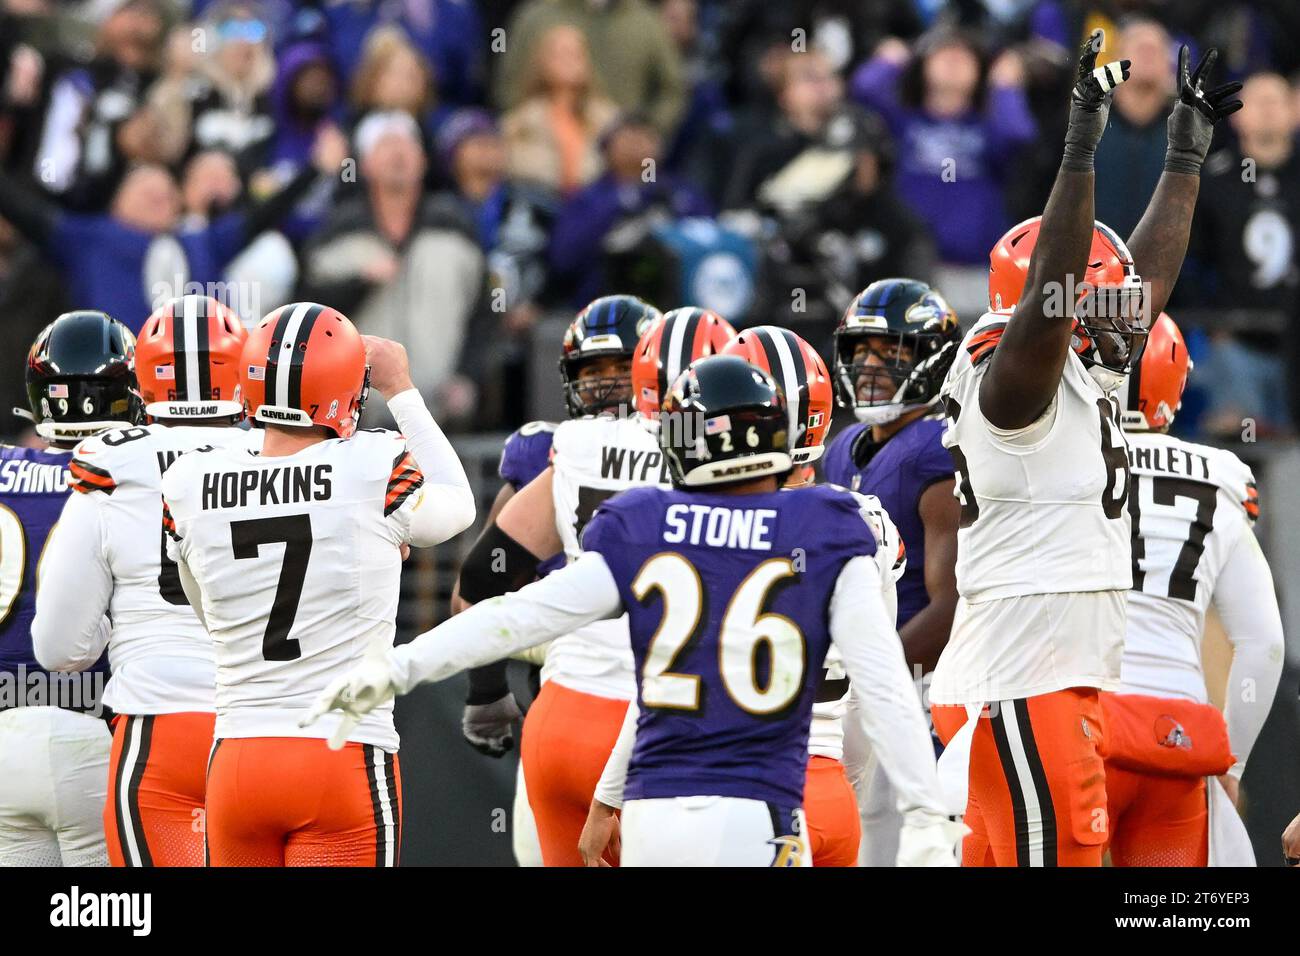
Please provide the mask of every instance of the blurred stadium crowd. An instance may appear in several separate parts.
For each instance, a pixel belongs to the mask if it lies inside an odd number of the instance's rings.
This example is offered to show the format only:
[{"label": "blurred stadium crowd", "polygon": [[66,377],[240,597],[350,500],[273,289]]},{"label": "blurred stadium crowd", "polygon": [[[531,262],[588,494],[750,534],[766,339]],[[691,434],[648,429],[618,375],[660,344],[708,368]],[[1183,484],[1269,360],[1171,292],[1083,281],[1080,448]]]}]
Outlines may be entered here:
[{"label": "blurred stadium crowd", "polygon": [[[1040,212],[1058,161],[1074,49],[1092,27],[1106,27],[1113,56],[1133,59],[1133,78],[1119,89],[1097,160],[1097,217],[1127,236],[1160,175],[1178,44],[1220,47],[1221,71],[1246,82],[1241,109],[1206,165],[1191,250],[1169,310],[1189,332],[1196,366],[1179,431],[1222,438],[1290,436],[1300,403],[1294,325],[1300,316],[1299,227],[1300,5],[1290,0],[542,0],[322,0],[316,3],[155,0],[0,0],[0,351],[12,365],[0,378],[2,408],[23,404],[19,357],[40,328],[67,307],[101,307],[137,330],[155,304],[189,291],[218,294],[250,321],[295,298],[323,301],[347,313],[362,330],[405,343],[418,384],[450,430],[510,429],[529,417],[528,377],[556,373],[530,360],[530,337],[544,315],[572,311],[600,293],[636,292],[665,309],[687,304],[715,308],[739,327],[774,321],[798,331],[828,354],[831,328],[852,295],[878,277],[907,275],[935,282],[968,322],[984,311],[988,249],[1010,224]],[[14,435],[21,422],[6,415],[0,433]]]}]

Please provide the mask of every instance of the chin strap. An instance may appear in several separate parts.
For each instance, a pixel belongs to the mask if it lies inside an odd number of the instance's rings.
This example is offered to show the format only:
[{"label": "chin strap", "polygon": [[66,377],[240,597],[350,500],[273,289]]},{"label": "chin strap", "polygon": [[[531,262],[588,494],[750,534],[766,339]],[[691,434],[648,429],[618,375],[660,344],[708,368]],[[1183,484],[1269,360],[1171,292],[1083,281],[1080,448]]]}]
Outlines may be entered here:
[{"label": "chin strap", "polygon": [[1108,394],[1115,392],[1124,384],[1128,377],[1127,373],[1117,371],[1096,365],[1089,365],[1086,370],[1096,383]]},{"label": "chin strap", "polygon": [[937,404],[938,398],[930,402],[909,404],[897,403],[877,406],[855,407],[854,414],[857,420],[861,423],[873,426],[889,424],[895,421],[904,415],[918,409],[928,409]]}]

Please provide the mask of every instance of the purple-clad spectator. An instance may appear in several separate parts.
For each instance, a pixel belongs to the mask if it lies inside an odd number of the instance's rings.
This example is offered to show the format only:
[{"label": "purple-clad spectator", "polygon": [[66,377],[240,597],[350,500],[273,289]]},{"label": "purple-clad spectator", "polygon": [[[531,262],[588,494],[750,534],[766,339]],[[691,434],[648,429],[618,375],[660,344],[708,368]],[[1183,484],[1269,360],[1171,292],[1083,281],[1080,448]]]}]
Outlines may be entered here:
[{"label": "purple-clad spectator", "polygon": [[699,190],[656,169],[661,157],[662,141],[654,125],[645,119],[631,114],[621,119],[601,138],[607,172],[571,196],[561,208],[551,239],[551,266],[556,278],[570,283],[575,307],[609,291],[603,288],[604,239],[621,222],[659,210],[672,219],[711,215],[713,210],[707,198]]},{"label": "purple-clad spectator", "polygon": [[[898,142],[897,190],[927,224],[937,240],[940,261],[949,265],[986,267],[987,253],[1008,225],[1004,191],[1018,149],[1035,138],[1037,131],[1023,87],[1023,67],[1017,54],[1007,51],[990,66],[978,43],[964,33],[945,29],[932,31],[917,41],[914,54],[900,40],[886,40],[852,78],[851,93],[855,99],[883,115]],[[941,279],[947,291],[954,283]],[[950,290],[952,299],[963,298]]]},{"label": "purple-clad spectator", "polygon": [[[327,47],[317,41],[304,40],[288,45],[278,56],[278,71],[270,97],[270,105],[275,121],[275,132],[260,163],[265,179],[258,178],[254,184],[265,190],[288,181],[301,169],[311,162],[313,144],[320,127],[341,118],[341,82]],[[303,241],[324,220],[333,192],[333,183],[322,180],[310,191],[281,225],[281,230],[295,242]]]},{"label": "purple-clad spectator", "polygon": [[323,4],[323,11],[329,26],[329,34],[336,60],[349,79],[361,63],[367,36],[377,26],[398,26],[433,67],[440,100],[448,106],[469,104],[481,99],[485,71],[484,52],[487,48],[487,37],[482,27],[476,3],[471,0],[405,0],[395,3],[382,0],[353,0]]}]

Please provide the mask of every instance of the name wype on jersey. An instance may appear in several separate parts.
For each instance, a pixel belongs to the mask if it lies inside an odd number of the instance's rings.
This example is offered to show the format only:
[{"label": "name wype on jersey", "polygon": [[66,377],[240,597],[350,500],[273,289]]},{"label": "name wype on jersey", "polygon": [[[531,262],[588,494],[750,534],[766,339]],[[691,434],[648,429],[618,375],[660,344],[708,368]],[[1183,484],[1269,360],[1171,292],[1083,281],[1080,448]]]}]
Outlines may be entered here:
[{"label": "name wype on jersey", "polygon": [[[601,449],[601,477],[607,479],[644,482],[655,480],[664,485],[670,481],[667,462],[660,451],[640,451],[617,446],[607,446]],[[652,479],[652,474],[658,477]]]},{"label": "name wype on jersey", "polygon": [[331,479],[332,468],[331,464],[319,464],[204,474],[202,487],[202,510],[248,507],[251,499],[262,505],[298,503],[329,500],[332,496],[333,486]]}]

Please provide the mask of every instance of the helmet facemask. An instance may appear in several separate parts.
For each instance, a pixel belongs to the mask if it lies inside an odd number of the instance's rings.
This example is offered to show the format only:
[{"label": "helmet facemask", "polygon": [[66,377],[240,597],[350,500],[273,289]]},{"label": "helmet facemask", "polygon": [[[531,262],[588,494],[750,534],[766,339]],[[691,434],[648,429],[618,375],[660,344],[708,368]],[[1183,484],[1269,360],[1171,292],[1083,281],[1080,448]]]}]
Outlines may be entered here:
[{"label": "helmet facemask", "polygon": [[[859,421],[869,424],[885,424],[895,420],[908,411],[930,405],[942,384],[942,377],[935,374],[938,369],[924,358],[917,362],[917,356],[933,356],[943,348],[943,337],[936,333],[910,333],[880,331],[867,334],[837,334],[834,377],[837,400],[842,407],[851,407]],[[864,355],[859,347],[865,344],[870,353]]]},{"label": "helmet facemask", "polygon": [[[632,395],[630,355],[620,352],[597,353],[565,359],[562,366],[566,404],[571,417],[618,413],[619,409],[632,407]],[[593,368],[599,362],[611,367],[617,363],[618,371],[593,374],[583,372]]]},{"label": "helmet facemask", "polygon": [[1141,279],[1135,275],[1129,275],[1120,286],[1087,287],[1077,306],[1070,345],[1105,391],[1112,391],[1120,385],[1140,360],[1151,324]]}]

